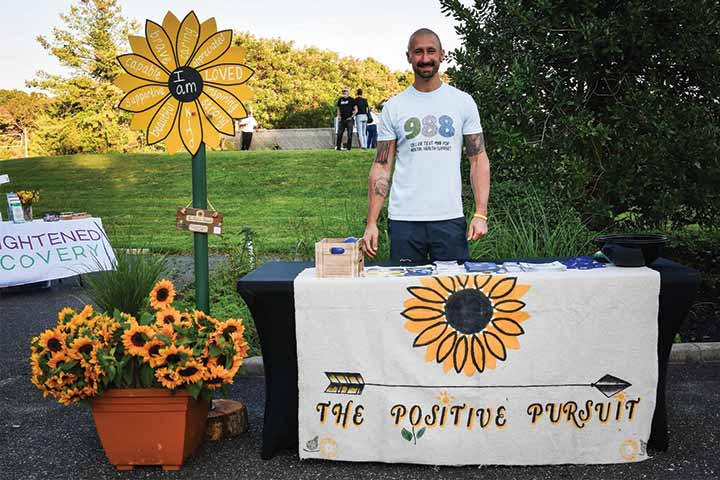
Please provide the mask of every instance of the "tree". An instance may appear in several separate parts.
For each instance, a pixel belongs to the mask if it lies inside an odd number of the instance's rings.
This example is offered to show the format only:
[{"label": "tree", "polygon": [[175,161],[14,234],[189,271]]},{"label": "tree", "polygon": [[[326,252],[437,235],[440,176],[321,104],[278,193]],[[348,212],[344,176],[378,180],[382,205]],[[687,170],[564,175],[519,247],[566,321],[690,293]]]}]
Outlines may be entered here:
[{"label": "tree", "polygon": [[472,8],[456,0],[441,0],[443,12],[454,17],[464,45],[452,53],[457,66],[448,71],[457,86],[472,93],[480,106],[494,168],[494,178],[520,180],[545,186],[567,197],[597,227],[605,227],[621,215],[633,215],[646,226],[716,224],[720,216],[720,76],[720,3],[716,0],[588,0],[581,2],[566,0],[477,0]]},{"label": "tree", "polygon": [[2,123],[0,130],[4,133],[13,130],[20,132],[22,136],[22,152],[15,152],[27,156],[30,149],[30,133],[37,128],[37,120],[39,116],[43,111],[47,102],[47,98],[43,95],[37,92],[29,93],[18,90],[0,90],[0,106],[3,114]]},{"label": "tree", "polygon": [[343,86],[349,86],[353,95],[356,88],[362,88],[371,105],[375,105],[406,87],[388,67],[371,58],[361,60],[350,57],[340,57],[337,53],[312,47],[303,49],[295,48],[293,42],[279,39],[263,39],[246,32],[235,33],[235,43],[247,50],[246,63],[257,72],[249,83],[255,94],[253,102],[255,109],[254,115],[262,126],[270,128],[324,128],[332,126],[335,115],[335,103]]},{"label": "tree", "polygon": [[59,154],[114,151],[131,149],[141,144],[141,139],[137,133],[128,130],[130,116],[114,108],[122,97],[122,91],[110,83],[122,70],[116,59],[117,54],[127,51],[127,35],[139,27],[124,18],[117,0],[82,0],[71,6],[69,12],[60,16],[65,28],[54,28],[50,37],[38,36],[39,43],[65,66],[71,69],[72,75],[66,78],[41,72],[28,85],[48,92],[52,99],[48,107],[47,115],[40,119],[38,133],[48,154]]}]

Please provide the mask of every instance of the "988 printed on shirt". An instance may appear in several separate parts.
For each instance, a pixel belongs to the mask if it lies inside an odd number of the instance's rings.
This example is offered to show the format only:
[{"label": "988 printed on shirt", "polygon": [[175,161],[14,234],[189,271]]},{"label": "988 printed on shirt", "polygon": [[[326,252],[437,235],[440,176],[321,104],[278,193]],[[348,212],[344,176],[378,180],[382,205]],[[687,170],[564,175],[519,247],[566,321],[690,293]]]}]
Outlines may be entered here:
[{"label": "988 printed on shirt", "polygon": [[455,135],[455,131],[452,117],[445,115],[440,116],[439,119],[433,115],[427,115],[421,120],[417,117],[409,117],[404,124],[404,128],[406,135],[405,139],[410,140],[415,138],[421,134],[425,137],[431,138],[438,135],[448,138]]}]

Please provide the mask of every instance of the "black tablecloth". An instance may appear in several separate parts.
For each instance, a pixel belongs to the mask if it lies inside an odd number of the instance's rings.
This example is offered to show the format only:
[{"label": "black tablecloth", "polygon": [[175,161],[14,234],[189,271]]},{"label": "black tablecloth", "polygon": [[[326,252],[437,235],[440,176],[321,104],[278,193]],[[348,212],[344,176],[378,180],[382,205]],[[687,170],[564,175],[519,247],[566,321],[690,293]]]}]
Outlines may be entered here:
[{"label": "black tablecloth", "polygon": [[[293,282],[296,276],[306,268],[314,266],[313,262],[269,262],[237,281],[237,289],[246,302],[253,316],[261,342],[265,370],[266,398],[261,456],[265,459],[270,459],[277,450],[294,447],[298,442],[298,399],[294,296]],[[695,270],[665,259],[659,259],[649,267],[660,273],[661,279],[658,322],[658,374],[657,400],[648,447],[655,450],[666,451],[669,445],[665,396],[668,360],[674,339],[691,305],[700,282],[700,274]],[[547,259],[535,259],[535,261],[547,261]]]}]

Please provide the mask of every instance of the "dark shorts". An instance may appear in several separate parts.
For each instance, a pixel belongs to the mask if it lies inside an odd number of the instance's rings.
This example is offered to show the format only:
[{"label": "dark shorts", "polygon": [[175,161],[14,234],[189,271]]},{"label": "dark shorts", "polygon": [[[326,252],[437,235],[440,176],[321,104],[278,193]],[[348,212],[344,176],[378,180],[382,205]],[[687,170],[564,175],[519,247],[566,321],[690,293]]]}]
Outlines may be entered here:
[{"label": "dark shorts", "polygon": [[391,260],[396,263],[403,263],[407,262],[422,263],[438,260],[457,260],[464,261],[469,260],[469,255],[467,239],[467,225],[464,217],[440,221],[408,221],[388,220],[388,228],[390,240],[390,252]]}]

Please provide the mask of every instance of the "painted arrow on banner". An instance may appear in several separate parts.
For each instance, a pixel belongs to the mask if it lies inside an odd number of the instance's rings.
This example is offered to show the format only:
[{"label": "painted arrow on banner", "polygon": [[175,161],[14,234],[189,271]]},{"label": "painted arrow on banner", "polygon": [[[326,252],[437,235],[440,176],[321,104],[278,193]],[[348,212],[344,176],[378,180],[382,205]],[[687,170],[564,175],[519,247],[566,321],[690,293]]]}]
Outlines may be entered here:
[{"label": "painted arrow on banner", "polygon": [[361,395],[365,387],[369,386],[399,388],[421,388],[444,389],[488,389],[511,388],[540,388],[563,387],[586,387],[595,388],[608,398],[613,396],[630,387],[631,383],[608,374],[593,383],[571,384],[548,384],[514,385],[468,385],[464,386],[446,385],[411,385],[370,383],[366,382],[360,373],[354,372],[325,372],[330,382],[324,393],[357,395]]}]

